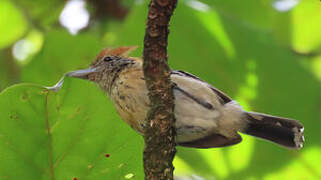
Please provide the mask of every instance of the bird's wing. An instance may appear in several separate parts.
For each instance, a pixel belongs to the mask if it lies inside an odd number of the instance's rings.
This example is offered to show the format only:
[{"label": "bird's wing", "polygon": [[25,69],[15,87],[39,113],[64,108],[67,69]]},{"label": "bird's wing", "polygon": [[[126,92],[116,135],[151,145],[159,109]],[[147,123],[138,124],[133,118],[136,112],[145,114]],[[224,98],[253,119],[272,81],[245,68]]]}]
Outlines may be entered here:
[{"label": "bird's wing", "polygon": [[221,118],[222,112],[222,107],[229,102],[233,100],[220,91],[204,81],[193,75],[182,71],[171,71],[171,79],[175,85],[174,89],[175,99],[175,109],[177,136],[178,134],[177,141],[179,145],[190,147],[204,148],[221,147],[235,144],[241,142],[241,137],[235,133],[235,136],[226,137],[220,133],[218,123]]},{"label": "bird's wing", "polygon": [[[178,84],[179,88],[183,89],[183,90],[187,91],[204,90],[205,92],[202,91],[193,93],[194,96],[200,94],[200,95],[206,92],[210,94],[215,94],[221,104],[225,104],[233,100],[223,92],[204,81],[192,74],[182,71],[172,71],[171,74],[171,78],[174,83]],[[191,85],[191,83],[194,87],[190,87]],[[198,88],[195,87],[196,85]]]}]

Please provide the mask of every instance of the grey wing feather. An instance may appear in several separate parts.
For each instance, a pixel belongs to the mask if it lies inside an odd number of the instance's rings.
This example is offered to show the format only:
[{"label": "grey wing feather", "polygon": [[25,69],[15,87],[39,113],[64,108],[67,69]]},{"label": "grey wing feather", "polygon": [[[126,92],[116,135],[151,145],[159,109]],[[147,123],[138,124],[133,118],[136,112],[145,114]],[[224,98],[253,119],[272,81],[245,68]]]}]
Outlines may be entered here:
[{"label": "grey wing feather", "polygon": [[225,104],[232,101],[232,98],[231,98],[227,95],[221,91],[210,84],[202,80],[196,76],[190,73],[179,70],[175,70],[170,73],[173,75],[175,75],[188,77],[194,79],[194,80],[202,82],[207,84],[210,89],[217,94],[217,95],[220,99],[220,102],[223,104]]},{"label": "grey wing feather", "polygon": [[[226,131],[224,134],[225,130],[221,128],[221,121],[224,115],[224,108],[227,103],[232,101],[232,99],[219,90],[204,81],[193,75],[182,71],[171,71],[171,79],[176,86],[174,87],[175,101],[175,110],[177,134],[177,142],[179,145],[188,147],[205,148],[220,147],[232,145],[241,142],[242,138],[231,128],[233,132]],[[225,123],[229,123],[231,121],[226,121]],[[226,133],[231,134],[227,136]]]},{"label": "grey wing feather", "polygon": [[213,105],[205,101],[206,100],[199,99],[195,96],[186,91],[182,88],[176,84],[175,83],[174,90],[176,90],[180,92],[197,103],[202,106],[210,110],[213,109]]}]

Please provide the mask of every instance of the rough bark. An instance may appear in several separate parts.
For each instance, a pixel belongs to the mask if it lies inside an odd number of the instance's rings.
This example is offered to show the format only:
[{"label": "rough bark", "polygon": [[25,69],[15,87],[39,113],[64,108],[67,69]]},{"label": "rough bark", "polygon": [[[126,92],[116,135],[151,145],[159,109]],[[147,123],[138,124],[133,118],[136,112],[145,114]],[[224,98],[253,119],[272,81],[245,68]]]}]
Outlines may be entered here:
[{"label": "rough bark", "polygon": [[172,180],[174,168],[172,162],[176,152],[175,145],[175,136],[176,134],[174,125],[175,121],[174,112],[174,97],[172,89],[173,85],[170,80],[170,69],[167,62],[167,46],[169,30],[169,22],[177,3],[177,0],[151,0],[149,6],[144,43],[143,60],[144,58],[144,74],[146,82],[146,85],[149,91],[149,97],[151,104],[151,106],[147,116],[145,131],[144,167],[145,177],[146,180]]}]

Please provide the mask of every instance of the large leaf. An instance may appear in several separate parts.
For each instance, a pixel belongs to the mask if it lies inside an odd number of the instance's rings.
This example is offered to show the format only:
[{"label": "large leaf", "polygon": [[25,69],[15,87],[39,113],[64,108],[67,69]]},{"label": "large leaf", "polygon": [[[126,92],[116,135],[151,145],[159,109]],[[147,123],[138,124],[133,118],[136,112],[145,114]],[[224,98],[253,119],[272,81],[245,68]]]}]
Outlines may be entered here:
[{"label": "large leaf", "polygon": [[82,179],[124,179],[130,177],[137,179],[143,179],[142,166],[142,139],[118,118],[111,103],[107,99],[105,95],[94,85],[88,82],[77,80],[67,81],[64,88],[57,94],[37,85],[33,85],[23,84],[14,86],[7,89],[0,94],[0,107],[1,111],[0,122],[0,179],[54,179],[71,179],[75,178]]}]

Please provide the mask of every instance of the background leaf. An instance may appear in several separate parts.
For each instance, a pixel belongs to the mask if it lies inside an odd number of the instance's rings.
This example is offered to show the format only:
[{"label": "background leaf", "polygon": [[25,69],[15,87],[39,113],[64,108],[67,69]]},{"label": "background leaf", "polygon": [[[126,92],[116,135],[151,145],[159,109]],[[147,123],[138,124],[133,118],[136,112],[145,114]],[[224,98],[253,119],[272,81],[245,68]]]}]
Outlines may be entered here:
[{"label": "background leaf", "polygon": [[73,36],[63,30],[58,31],[54,31],[48,32],[44,38],[45,39],[42,50],[34,57],[30,63],[25,66],[22,70],[22,81],[26,82],[30,82],[44,84],[48,85],[53,84],[58,81],[61,76],[68,71],[88,67],[90,63],[104,46],[100,42],[97,36],[84,33],[77,36]]},{"label": "background leaf", "polygon": [[15,5],[19,7],[21,12],[23,12],[25,17],[28,18],[31,25],[41,29],[44,28],[50,28],[50,26],[55,26],[58,20],[61,11],[64,6],[66,1],[62,0],[55,0],[51,1],[39,0],[28,1],[20,0],[11,0]]},{"label": "background leaf", "polygon": [[[275,8],[275,2],[287,0],[246,0],[242,1],[204,0],[181,0],[171,21],[168,50],[169,54],[169,62],[172,68],[191,72],[222,90],[241,103],[245,109],[298,119],[304,124],[306,141],[304,149],[297,151],[289,150],[242,134],[243,142],[232,147],[203,150],[179,147],[175,162],[175,172],[177,177],[201,177],[208,180],[215,179],[321,179],[321,169],[318,164],[321,150],[319,138],[321,114],[321,60],[320,17],[321,3],[317,1],[299,0],[297,4],[285,11],[281,11]],[[92,16],[97,8],[88,6],[91,20],[87,27],[75,35],[71,35],[58,22],[59,15],[66,2],[61,0],[43,1],[2,0],[0,8],[0,61],[0,90],[18,82],[30,82],[48,86],[54,84],[65,72],[87,67],[101,49],[106,46],[139,45],[139,49],[131,55],[141,57],[142,52],[148,1],[126,2],[129,12],[128,16],[121,22],[109,16],[104,19],[96,19]],[[96,162],[86,179],[99,179],[107,177],[111,179],[129,178],[142,179],[142,139],[123,123],[104,94],[91,83],[79,80],[67,80],[64,88],[58,94],[48,92],[49,120],[63,122],[55,131],[59,136],[53,136],[53,157],[57,160],[63,149],[74,146],[55,170],[56,179],[71,179],[75,177],[84,177],[92,162]],[[45,179],[49,177],[48,149],[46,145],[48,137],[45,132],[44,109],[44,94],[38,94],[45,89],[34,85],[18,85],[3,91],[0,97],[0,115],[0,179],[15,177],[19,179]],[[18,40],[30,39],[31,34],[36,35],[38,49],[23,62],[18,61],[16,56],[12,55]],[[73,141],[82,122],[86,122],[83,132],[86,137],[80,135],[78,141]],[[20,151],[11,150],[8,144],[8,136],[14,147]],[[26,119],[28,126],[23,126],[17,117]],[[46,170],[39,172],[36,166]],[[110,154],[110,158],[103,157],[106,153]],[[131,141],[125,139],[133,137]],[[91,118],[85,121],[84,117]],[[24,156],[20,157],[17,152]]]},{"label": "background leaf", "polygon": [[8,46],[15,41],[20,37],[21,37],[26,30],[27,26],[27,23],[21,12],[17,9],[11,1],[7,0],[4,0],[0,1],[0,32],[1,36],[0,41],[0,49],[1,49]]},{"label": "background leaf", "polygon": [[[231,16],[213,10],[203,11],[196,10],[181,3],[175,12],[171,26],[171,33],[169,37],[169,61],[174,69],[181,69],[195,74],[226,92],[234,98],[240,101],[245,108],[261,112],[298,119],[305,125],[307,141],[304,150],[297,153],[278,147],[273,144],[258,140],[246,135],[243,136],[244,142],[236,146],[222,149],[197,150],[182,148],[178,149],[177,171],[186,174],[186,166],[190,169],[188,174],[193,173],[209,178],[216,177],[227,179],[237,179],[241,177],[256,177],[263,178],[267,174],[275,172],[273,178],[281,178],[284,171],[276,173],[290,162],[298,163],[301,169],[305,167],[304,162],[311,165],[314,160],[304,158],[300,159],[296,156],[304,157],[305,153],[319,145],[318,136],[312,136],[319,131],[319,127],[313,125],[316,119],[320,120],[320,113],[319,109],[321,88],[320,81],[300,62],[305,58],[294,54],[288,46],[282,46],[273,33],[269,33],[234,20]],[[134,8],[121,32],[115,32],[117,39],[115,44],[141,44],[144,32],[144,28],[134,28],[143,26],[142,20],[146,14],[145,5]],[[319,179],[320,168],[312,166],[311,170],[303,171],[295,171],[292,165],[289,170],[299,178],[303,178],[308,175],[313,179]],[[185,161],[184,165],[180,166],[181,162]],[[243,157],[238,159],[239,154]]]}]

